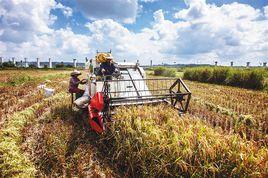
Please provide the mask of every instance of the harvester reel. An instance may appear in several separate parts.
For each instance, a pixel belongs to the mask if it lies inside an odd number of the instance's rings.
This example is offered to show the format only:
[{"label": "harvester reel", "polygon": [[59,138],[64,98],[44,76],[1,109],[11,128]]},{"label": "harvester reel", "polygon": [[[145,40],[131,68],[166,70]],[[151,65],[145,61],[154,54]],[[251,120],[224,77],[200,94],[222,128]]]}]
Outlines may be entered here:
[{"label": "harvester reel", "polygon": [[171,105],[175,108],[179,110],[179,112],[184,113],[188,110],[188,108],[191,96],[191,92],[190,91],[185,84],[181,79],[167,78],[158,79],[138,79],[108,80],[104,82],[103,91],[105,97],[107,102],[106,106],[107,106],[104,112],[108,112],[107,116],[111,116],[111,112],[114,108],[118,106],[139,105],[149,104],[166,103]]}]

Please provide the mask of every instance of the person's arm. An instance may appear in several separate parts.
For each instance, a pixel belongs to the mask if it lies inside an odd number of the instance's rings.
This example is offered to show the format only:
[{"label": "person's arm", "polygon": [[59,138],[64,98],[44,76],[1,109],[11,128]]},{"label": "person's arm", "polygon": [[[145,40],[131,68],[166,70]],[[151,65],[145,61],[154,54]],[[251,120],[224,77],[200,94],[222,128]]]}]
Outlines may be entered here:
[{"label": "person's arm", "polygon": [[75,85],[79,85],[81,82],[78,78],[76,79],[72,79],[72,83]]},{"label": "person's arm", "polygon": [[104,74],[106,70],[105,69],[105,64],[103,63],[101,63],[100,68],[101,73]]},{"label": "person's arm", "polygon": [[80,82],[80,84],[85,84],[87,82],[86,79],[82,79]]}]

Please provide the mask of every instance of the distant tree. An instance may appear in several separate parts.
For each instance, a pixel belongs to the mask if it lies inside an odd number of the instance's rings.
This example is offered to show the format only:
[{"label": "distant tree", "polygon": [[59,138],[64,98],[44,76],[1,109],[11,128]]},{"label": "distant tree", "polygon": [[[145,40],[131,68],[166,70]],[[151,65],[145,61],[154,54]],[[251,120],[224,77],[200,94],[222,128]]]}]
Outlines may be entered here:
[{"label": "distant tree", "polygon": [[10,68],[15,67],[14,63],[10,61],[6,62],[5,62],[2,64],[1,65],[2,68]]},{"label": "distant tree", "polygon": [[64,66],[63,62],[59,64],[56,64],[55,67],[57,68],[63,68]]},{"label": "distant tree", "polygon": [[66,67],[71,68],[74,66],[69,64],[67,65],[66,66]]},{"label": "distant tree", "polygon": [[29,64],[29,68],[37,68],[36,65],[32,64]]}]

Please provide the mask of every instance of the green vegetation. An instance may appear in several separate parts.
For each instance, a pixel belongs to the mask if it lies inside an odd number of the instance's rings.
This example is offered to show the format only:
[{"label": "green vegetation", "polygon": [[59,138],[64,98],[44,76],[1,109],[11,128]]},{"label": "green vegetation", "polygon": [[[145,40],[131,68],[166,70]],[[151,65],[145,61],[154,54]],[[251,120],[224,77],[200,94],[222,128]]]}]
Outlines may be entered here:
[{"label": "green vegetation", "polygon": [[162,67],[155,67],[154,69],[153,67],[154,75],[156,76],[160,76],[171,77],[175,77],[176,75],[176,69],[172,68]]},{"label": "green vegetation", "polygon": [[14,68],[15,66],[13,62],[9,61],[7,62],[3,62],[5,63],[0,64],[0,69],[7,68]]},{"label": "green vegetation", "polygon": [[6,83],[5,84],[5,85],[16,86],[26,82],[30,82],[34,81],[34,78],[28,75],[18,75],[13,77]]},{"label": "green vegetation", "polygon": [[40,75],[32,76],[34,75],[30,75],[23,73],[17,73],[17,75],[12,75],[12,77],[9,77],[5,82],[1,83],[0,82],[0,86],[19,86],[25,83],[30,84],[41,82],[47,80],[60,79],[65,78],[69,76],[69,73],[64,72],[62,73],[58,73],[56,74],[52,72],[51,75],[48,70],[47,74],[39,76]]},{"label": "green vegetation", "polygon": [[267,84],[265,84],[265,77],[268,73],[267,70],[258,68],[246,69],[223,67],[198,67],[194,68],[189,68],[185,70],[183,78],[189,80],[202,82],[226,85],[239,87],[251,89],[256,89],[260,90],[265,88]]}]

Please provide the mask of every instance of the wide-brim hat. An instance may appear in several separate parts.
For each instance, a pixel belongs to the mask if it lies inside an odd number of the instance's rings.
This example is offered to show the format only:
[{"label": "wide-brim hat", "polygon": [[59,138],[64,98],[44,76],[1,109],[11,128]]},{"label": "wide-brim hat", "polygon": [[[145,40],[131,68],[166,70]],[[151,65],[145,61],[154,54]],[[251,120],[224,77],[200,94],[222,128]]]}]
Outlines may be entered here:
[{"label": "wide-brim hat", "polygon": [[108,56],[104,58],[108,60],[112,60],[115,59],[111,56]]},{"label": "wide-brim hat", "polygon": [[71,76],[76,76],[81,75],[81,72],[77,70],[74,70],[71,74]]}]

